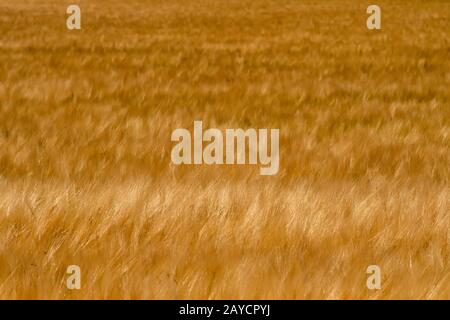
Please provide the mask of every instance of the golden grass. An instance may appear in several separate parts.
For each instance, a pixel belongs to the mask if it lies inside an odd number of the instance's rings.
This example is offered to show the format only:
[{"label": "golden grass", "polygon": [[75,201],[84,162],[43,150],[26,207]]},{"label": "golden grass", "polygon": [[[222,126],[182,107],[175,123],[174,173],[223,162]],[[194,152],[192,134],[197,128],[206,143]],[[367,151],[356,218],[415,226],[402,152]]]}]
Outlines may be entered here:
[{"label": "golden grass", "polygon": [[[382,31],[369,31],[365,26],[367,1],[300,1],[288,0],[50,1],[0,0],[0,297],[5,299],[142,298],[231,298],[450,299],[450,154],[450,3],[446,1],[376,1],[382,7]],[[258,166],[175,166],[170,163],[171,131],[180,127],[192,128],[193,120],[203,120],[206,126],[225,128],[280,128],[281,162],[278,176],[259,177]],[[68,31],[65,26],[65,10],[70,3],[79,3],[82,11],[82,31]],[[80,265],[82,272],[82,290],[67,290],[65,270],[69,264]],[[366,268],[373,263],[382,269],[382,290],[369,291],[366,287]]]}]

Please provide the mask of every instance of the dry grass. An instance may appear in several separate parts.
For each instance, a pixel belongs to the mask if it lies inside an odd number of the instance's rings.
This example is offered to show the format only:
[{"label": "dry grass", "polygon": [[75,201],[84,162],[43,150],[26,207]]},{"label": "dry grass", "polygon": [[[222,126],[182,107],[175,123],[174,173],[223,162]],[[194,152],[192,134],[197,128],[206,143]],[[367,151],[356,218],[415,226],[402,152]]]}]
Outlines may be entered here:
[{"label": "dry grass", "polygon": [[[383,10],[383,31],[369,32],[365,26],[366,1],[223,0],[115,1],[78,1],[82,9],[82,31],[69,31],[65,28],[66,6],[76,1],[0,0],[0,298],[275,298],[382,298],[450,298],[450,171],[450,3],[446,1],[377,1]],[[281,167],[278,176],[259,177],[257,167],[223,166],[176,167],[170,164],[170,132],[179,127],[191,128],[195,119],[220,128],[280,128]],[[65,269],[72,263],[82,268],[82,290],[69,291],[65,286]],[[378,292],[366,289],[366,269],[372,263],[382,268],[383,286]]]}]

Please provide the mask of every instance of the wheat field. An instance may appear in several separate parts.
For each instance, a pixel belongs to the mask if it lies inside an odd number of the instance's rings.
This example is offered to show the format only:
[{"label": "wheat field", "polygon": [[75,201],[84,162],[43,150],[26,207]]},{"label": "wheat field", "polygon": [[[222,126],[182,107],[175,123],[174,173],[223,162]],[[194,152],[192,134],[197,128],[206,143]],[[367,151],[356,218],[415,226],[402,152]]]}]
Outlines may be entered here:
[{"label": "wheat field", "polygon": [[[355,0],[187,0],[89,0],[0,0],[0,299],[450,299],[450,1],[375,1],[382,8],[382,30],[367,30],[366,23],[368,2]],[[280,171],[275,176],[260,176],[257,167],[249,165],[172,165],[170,133],[177,128],[192,128],[194,120],[202,120],[206,126],[220,128],[280,128]],[[81,30],[66,29],[66,6],[75,3],[81,7]],[[383,286],[378,291],[366,288],[368,265],[380,266]],[[81,290],[71,290],[66,287],[68,265],[81,267]]]}]

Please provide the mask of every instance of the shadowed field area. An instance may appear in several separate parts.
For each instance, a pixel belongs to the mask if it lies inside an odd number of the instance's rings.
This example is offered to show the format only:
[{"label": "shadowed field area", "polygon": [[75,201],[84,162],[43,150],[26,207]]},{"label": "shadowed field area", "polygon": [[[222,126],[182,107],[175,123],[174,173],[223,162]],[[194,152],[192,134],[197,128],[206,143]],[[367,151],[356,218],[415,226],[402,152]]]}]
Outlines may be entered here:
[{"label": "shadowed field area", "polygon": [[[368,1],[244,0],[90,1],[0,0],[0,298],[65,299],[162,299],[259,299],[450,299],[450,1],[376,1],[382,10],[382,30],[369,31],[366,27]],[[259,176],[259,166],[176,166],[171,163],[171,132],[178,128],[192,129],[194,120],[201,120],[207,128],[280,128],[280,170],[276,176]],[[81,30],[68,31],[66,27],[66,6],[75,3],[81,7]],[[79,264],[82,274],[80,291],[66,288],[66,267]],[[382,289],[367,290],[367,266],[379,265],[382,272]]]}]

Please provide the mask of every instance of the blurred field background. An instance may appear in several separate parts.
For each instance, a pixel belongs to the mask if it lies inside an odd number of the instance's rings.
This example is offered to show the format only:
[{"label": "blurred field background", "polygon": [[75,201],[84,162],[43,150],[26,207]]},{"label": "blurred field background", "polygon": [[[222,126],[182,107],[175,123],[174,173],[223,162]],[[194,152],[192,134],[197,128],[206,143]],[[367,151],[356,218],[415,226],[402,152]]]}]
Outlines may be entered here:
[{"label": "blurred field background", "polygon": [[[0,299],[48,299],[186,299],[258,299],[450,299],[450,1],[374,1],[382,8],[382,31],[366,30],[368,1],[221,0],[113,1],[0,0]],[[171,130],[182,127],[192,130],[193,120],[203,120],[205,127],[232,128],[279,128],[281,161],[278,176],[259,176],[259,166],[175,166],[170,163]],[[366,289],[366,266],[376,264],[382,269],[382,290]],[[67,5],[80,4],[82,31],[66,30]],[[81,290],[66,289],[66,267],[72,264],[81,266]]]}]

